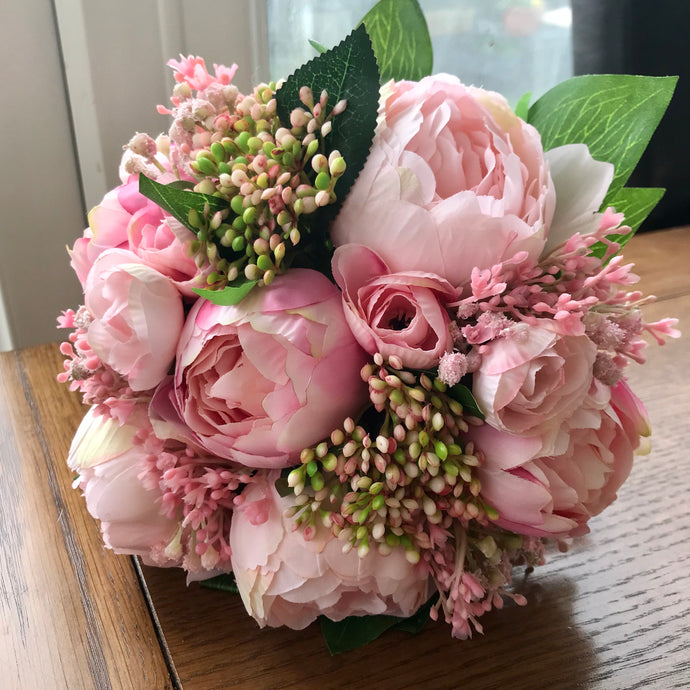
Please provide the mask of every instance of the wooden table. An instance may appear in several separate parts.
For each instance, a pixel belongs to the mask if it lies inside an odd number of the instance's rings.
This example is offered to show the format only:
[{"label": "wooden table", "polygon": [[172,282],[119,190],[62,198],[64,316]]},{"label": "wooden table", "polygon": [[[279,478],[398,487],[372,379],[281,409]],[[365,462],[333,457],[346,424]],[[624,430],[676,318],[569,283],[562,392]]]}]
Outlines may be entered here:
[{"label": "wooden table", "polygon": [[[283,629],[261,631],[245,613],[238,597],[186,584],[183,572],[142,568],[132,559],[107,551],[64,462],[71,438],[85,410],[77,396],[55,381],[61,358],[54,344],[0,355],[0,563],[2,571],[0,689],[113,688],[209,690],[213,688],[606,688],[670,688],[690,685],[690,399],[690,348],[687,339],[648,349],[649,366],[630,369],[633,388],[647,404],[655,430],[653,454],[639,459],[617,502],[592,522],[592,534],[576,542],[568,554],[552,554],[548,564],[517,584],[530,600],[526,608],[511,606],[482,618],[486,633],[469,641],[452,640],[447,625],[433,624],[419,637],[393,632],[360,650],[330,658],[315,624],[302,633]],[[637,263],[644,290],[658,294],[659,301],[646,308],[648,317],[678,316],[687,333],[690,328],[690,227],[636,236],[625,255]]]}]

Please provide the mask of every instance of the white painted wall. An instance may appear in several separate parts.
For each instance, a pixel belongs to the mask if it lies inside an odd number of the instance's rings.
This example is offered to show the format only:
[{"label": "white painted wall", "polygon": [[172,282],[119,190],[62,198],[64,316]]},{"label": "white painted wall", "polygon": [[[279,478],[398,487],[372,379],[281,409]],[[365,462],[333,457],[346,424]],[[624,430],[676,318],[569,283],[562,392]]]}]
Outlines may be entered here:
[{"label": "white painted wall", "polygon": [[122,147],[137,130],[156,134],[168,128],[167,119],[156,112],[156,104],[167,103],[173,80],[165,62],[181,53],[202,55],[208,63],[240,64],[235,82],[243,91],[269,76],[265,0],[108,0],[0,0],[0,56],[3,66],[3,92],[0,119],[1,174],[0,205],[0,350],[57,340],[62,336],[54,327],[56,314],[81,302],[80,287],[69,266],[65,245],[71,245],[85,226],[86,214],[118,180],[117,169]]},{"label": "white painted wall", "polygon": [[84,209],[82,204],[71,130],[51,5],[43,0],[0,0],[0,63],[3,67],[0,125],[0,300],[5,306],[0,311],[0,346],[4,349],[58,339],[55,319],[60,310],[79,302],[78,282],[70,273],[65,245],[71,242],[83,226]]},{"label": "white painted wall", "polygon": [[136,131],[148,132],[154,136],[167,129],[170,122],[156,111],[156,104],[169,105],[169,96],[173,85],[172,70],[165,65],[167,61],[184,53],[203,56],[209,68],[215,63],[230,64],[236,62],[241,66],[234,81],[241,90],[249,90],[257,81],[268,78],[268,57],[265,2],[260,0],[121,0],[54,0],[70,100],[72,104],[78,154],[83,179],[86,208],[92,208],[107,190],[118,184],[117,167],[123,146]]}]

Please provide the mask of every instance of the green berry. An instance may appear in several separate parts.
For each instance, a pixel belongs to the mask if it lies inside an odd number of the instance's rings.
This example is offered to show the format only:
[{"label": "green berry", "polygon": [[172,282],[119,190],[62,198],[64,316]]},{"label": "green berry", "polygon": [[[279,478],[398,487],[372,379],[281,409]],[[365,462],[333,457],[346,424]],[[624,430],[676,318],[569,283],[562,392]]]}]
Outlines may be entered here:
[{"label": "green berry", "polygon": [[218,175],[218,168],[215,162],[205,157],[199,157],[196,162],[196,166],[201,173],[205,175],[214,177]]},{"label": "green berry", "polygon": [[215,142],[211,144],[211,152],[213,156],[218,163],[225,161],[226,157],[226,152],[224,146],[219,142]]},{"label": "green berry", "polygon": [[231,208],[238,216],[242,215],[243,211],[244,211],[243,202],[244,197],[238,194],[231,199],[230,204]]},{"label": "green berry", "polygon": [[328,190],[330,186],[330,176],[324,172],[320,172],[317,176],[314,184],[316,188],[321,191]]},{"label": "green berry", "polygon": [[274,269],[273,263],[268,255],[260,255],[257,259],[256,263],[259,268],[263,271],[268,271]]}]

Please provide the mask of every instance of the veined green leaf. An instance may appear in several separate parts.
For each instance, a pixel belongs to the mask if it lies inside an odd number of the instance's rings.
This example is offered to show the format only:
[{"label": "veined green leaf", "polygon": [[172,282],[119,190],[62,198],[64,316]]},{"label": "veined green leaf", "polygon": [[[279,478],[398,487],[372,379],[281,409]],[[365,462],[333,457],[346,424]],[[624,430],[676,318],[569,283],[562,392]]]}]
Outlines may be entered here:
[{"label": "veined green leaf", "polygon": [[343,98],[348,102],[345,110],[333,119],[332,131],[325,138],[327,153],[337,149],[345,160],[347,168],[335,187],[338,202],[322,209],[329,218],[334,216],[362,168],[368,155],[376,124],[378,104],[379,74],[371,42],[364,26],[360,26],[336,47],[314,58],[298,69],[286,80],[276,94],[278,117],[283,124],[289,123],[290,112],[295,108],[303,108],[298,94],[302,86],[309,86],[317,99],[324,89],[328,94],[327,114]]},{"label": "veined green leaf", "polygon": [[629,226],[634,233],[661,199],[666,191],[662,188],[621,188],[607,195],[603,203],[603,207],[614,206],[617,212],[625,213],[625,224]]},{"label": "veined green leaf", "polygon": [[586,143],[594,159],[613,163],[616,172],[610,190],[617,190],[623,186],[639,160],[668,105],[677,81],[677,77],[655,77],[624,75],[590,75],[571,78],[549,90],[530,107],[528,121],[540,132],[545,150],[570,143]]},{"label": "veined green leaf", "polygon": [[193,190],[194,183],[188,180],[179,179],[169,183],[164,186],[175,189],[188,190]]},{"label": "veined green leaf", "polygon": [[214,304],[221,306],[230,306],[238,304],[254,287],[258,281],[254,280],[245,280],[237,279],[234,283],[221,290],[217,290],[197,288],[193,288],[194,292],[203,298],[208,300]]},{"label": "veined green leaf", "polygon": [[157,204],[193,232],[198,232],[189,222],[188,214],[192,208],[201,216],[207,203],[211,214],[228,208],[228,203],[220,198],[190,191],[186,187],[181,188],[177,182],[167,185],[163,185],[141,174],[139,178],[139,192]]},{"label": "veined green leaf", "polygon": [[382,83],[391,79],[400,80],[418,80],[432,73],[433,64],[433,50],[424,14],[417,0],[380,0],[365,16],[362,21],[370,37],[378,62]]},{"label": "veined green leaf", "polygon": [[[612,234],[607,237],[616,242],[622,247],[630,240],[642,223],[664,195],[665,190],[660,188],[627,188],[623,187],[608,194],[602,207],[614,206],[617,212],[625,213],[625,222],[631,229],[627,234]],[[606,247],[601,243],[596,243],[592,248],[591,253],[600,257],[604,255]]]}]

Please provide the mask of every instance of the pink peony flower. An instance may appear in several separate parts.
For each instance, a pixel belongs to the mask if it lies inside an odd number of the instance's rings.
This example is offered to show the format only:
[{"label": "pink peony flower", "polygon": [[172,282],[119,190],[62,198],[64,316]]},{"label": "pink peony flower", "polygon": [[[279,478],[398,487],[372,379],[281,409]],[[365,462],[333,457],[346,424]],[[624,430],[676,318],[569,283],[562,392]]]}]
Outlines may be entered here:
[{"label": "pink peony flower", "polygon": [[333,274],[342,291],[345,315],[355,338],[370,355],[380,352],[384,357],[398,356],[405,367],[420,369],[436,366],[441,356],[453,348],[453,340],[449,330],[450,319],[443,303],[453,300],[457,295],[456,290],[445,280],[434,275],[413,271],[390,273],[386,265],[375,252],[361,245],[344,245],[337,249],[333,258]]},{"label": "pink peony flower", "polygon": [[136,255],[125,250],[111,249],[99,255],[89,273],[85,287],[85,305],[94,319],[88,327],[87,340],[92,350],[101,360],[126,378],[131,388],[136,391],[148,390],[156,386],[167,373],[174,359],[178,340],[184,321],[183,305],[180,294],[168,278],[140,262]]},{"label": "pink peony flower", "polygon": [[343,312],[339,290],[321,274],[308,269],[295,269],[277,278],[270,287],[255,290],[237,306],[221,307],[201,299],[191,310],[179,343],[175,376],[157,391],[151,407],[159,437],[176,437],[198,446],[217,456],[236,461],[251,467],[284,467],[295,463],[301,450],[324,438],[348,416],[357,414],[367,398],[367,388],[358,374],[367,358],[349,331]]},{"label": "pink peony flower", "polygon": [[[79,473],[78,484],[83,491],[90,514],[100,521],[105,544],[116,552],[142,556],[147,563],[152,564],[151,552],[168,543],[178,530],[178,522],[163,516],[160,511],[160,492],[155,487],[146,489],[137,476],[145,469],[144,459],[145,451],[133,441],[142,423],[147,423],[145,406],[139,405],[122,426],[115,419],[95,415],[95,407],[89,410],[82,421],[71,444],[68,460],[69,467]],[[160,565],[160,557],[155,562]]]},{"label": "pink peony flower", "polygon": [[593,376],[593,367],[596,356],[596,347],[587,336],[562,336],[557,334],[548,320],[540,320],[538,325],[498,338],[483,346],[481,350],[481,364],[473,378],[473,394],[486,418],[486,422],[497,429],[517,435],[539,437],[544,452],[550,452],[562,423],[580,407],[590,388]]},{"label": "pink peony flower", "polygon": [[403,549],[395,549],[386,557],[373,550],[361,559],[355,549],[343,554],[342,545],[326,528],[319,528],[312,540],[305,540],[302,532],[294,530],[294,522],[283,514],[291,505],[289,498],[281,498],[271,482],[254,483],[245,491],[246,501],[234,513],[230,536],[233,570],[241,596],[248,612],[262,626],[278,627],[284,625],[294,629],[303,629],[322,614],[337,622],[348,616],[384,614],[405,617],[412,615],[430,596],[428,579],[424,571],[407,562]]},{"label": "pink peony flower", "polygon": [[351,243],[366,245],[378,253],[393,273],[418,270],[442,276],[455,286],[468,283],[473,267],[487,269],[523,250],[535,259],[541,254],[554,210],[555,194],[537,131],[514,115],[501,95],[462,85],[454,76],[436,74],[417,83],[404,81],[393,84],[383,104],[384,120],[376,134],[367,162],[330,231],[336,246]]},{"label": "pink peony flower", "polygon": [[[621,398],[619,385],[610,389],[598,384],[598,396],[589,397],[583,405],[595,419],[582,427],[564,424],[567,445],[562,452],[547,456],[540,455],[538,439],[511,435],[484,425],[472,431],[473,438],[486,458],[478,472],[482,498],[498,510],[497,525],[520,534],[536,536],[578,536],[588,532],[587,522],[615,500],[617,491],[630,473],[635,449],[639,446],[640,438],[637,434],[631,436],[629,420],[617,412]],[[606,402],[610,393],[610,405]]]},{"label": "pink peony flower", "polygon": [[116,248],[132,251],[138,258],[139,262],[150,266],[173,280],[184,294],[192,296],[190,283],[197,273],[196,263],[185,252],[184,242],[193,239],[193,234],[173,219],[165,215],[161,208],[138,192],[138,176],[132,175],[126,183],[107,193],[100,204],[89,213],[89,225],[82,238],[77,239],[71,253],[71,263],[82,285],[86,284],[88,274],[98,256],[107,249]]}]

